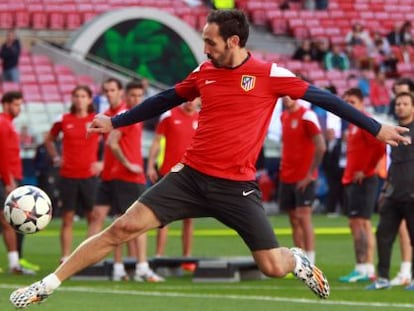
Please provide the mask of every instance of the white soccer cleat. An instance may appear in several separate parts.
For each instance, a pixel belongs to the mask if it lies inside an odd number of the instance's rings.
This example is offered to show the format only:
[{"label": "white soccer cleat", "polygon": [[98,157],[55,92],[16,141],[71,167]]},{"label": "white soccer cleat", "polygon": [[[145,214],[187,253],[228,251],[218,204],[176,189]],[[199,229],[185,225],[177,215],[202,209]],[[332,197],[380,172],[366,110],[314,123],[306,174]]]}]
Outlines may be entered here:
[{"label": "white soccer cleat", "polygon": [[154,283],[163,282],[166,280],[165,279],[157,274],[151,269],[147,269],[144,271],[139,271],[137,270],[134,276],[134,281],[141,282],[147,282]]},{"label": "white soccer cleat", "polygon": [[31,286],[15,290],[10,296],[10,302],[17,308],[25,308],[29,306],[29,305],[41,303],[43,301],[50,295],[51,295],[53,291],[47,289],[43,281],[39,281],[31,285]]},{"label": "white soccer cleat", "polygon": [[325,299],[329,296],[330,292],[330,287],[327,279],[321,270],[312,264],[309,259],[301,249],[297,248],[290,248],[297,262],[299,263],[293,272],[296,278],[301,280],[318,296],[323,299]]},{"label": "white soccer cleat", "polygon": [[112,277],[112,281],[118,282],[123,281],[129,281],[129,277],[127,273],[124,271],[120,272],[117,273],[113,272]]},{"label": "white soccer cleat", "polygon": [[411,275],[405,275],[400,272],[399,272],[396,277],[391,280],[390,285],[393,286],[406,286],[410,284],[411,282]]}]

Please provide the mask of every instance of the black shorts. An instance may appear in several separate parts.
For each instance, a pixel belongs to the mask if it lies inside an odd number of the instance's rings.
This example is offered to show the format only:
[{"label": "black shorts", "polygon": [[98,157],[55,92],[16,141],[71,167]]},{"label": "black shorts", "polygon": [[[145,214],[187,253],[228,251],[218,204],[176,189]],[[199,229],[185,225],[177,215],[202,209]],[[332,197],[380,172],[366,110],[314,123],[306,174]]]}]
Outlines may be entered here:
[{"label": "black shorts", "polygon": [[141,194],[145,191],[146,187],[144,184],[140,184],[136,183],[123,181],[119,180],[114,180],[110,181],[101,181],[99,184],[96,202],[97,205],[106,205],[111,207],[111,212],[116,215],[120,215],[124,213],[129,207],[132,203],[136,201]]},{"label": "black shorts", "polygon": [[259,187],[255,181],[235,181],[212,177],[197,171],[187,166],[175,172],[171,172],[144,193],[139,200],[153,211],[163,226],[173,221],[188,218],[213,217],[234,230],[240,235],[251,251],[275,248],[278,244],[272,227],[269,222],[262,204]]},{"label": "black shorts", "polygon": [[352,183],[345,186],[345,207],[346,213],[349,218],[358,217],[370,219],[374,210],[377,198],[378,189],[379,183],[378,177],[375,175],[364,179],[361,184],[356,183]]},{"label": "black shorts", "polygon": [[92,210],[96,193],[97,185],[97,177],[85,178],[72,178],[60,177],[59,185],[60,197],[62,204],[62,210],[76,210],[80,206],[82,211],[88,211]]},{"label": "black shorts", "polygon": [[6,195],[4,183],[3,183],[1,179],[0,182],[0,210],[3,210],[4,208],[4,204],[7,196]]},{"label": "black shorts", "polygon": [[279,199],[279,209],[286,211],[300,207],[307,207],[312,206],[315,198],[315,181],[308,184],[304,191],[299,190],[297,187],[297,183],[287,183],[279,182],[279,194],[278,192]]}]

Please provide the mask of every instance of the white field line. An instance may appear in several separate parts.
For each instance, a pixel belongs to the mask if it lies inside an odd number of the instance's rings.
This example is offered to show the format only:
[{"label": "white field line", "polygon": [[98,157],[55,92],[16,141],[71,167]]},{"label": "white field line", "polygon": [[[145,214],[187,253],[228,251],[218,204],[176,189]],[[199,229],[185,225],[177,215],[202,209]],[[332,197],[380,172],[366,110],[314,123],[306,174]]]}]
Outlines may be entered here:
[{"label": "white field line", "polygon": [[[263,301],[284,302],[300,304],[313,304],[334,305],[338,305],[362,307],[377,307],[389,309],[390,308],[414,308],[414,304],[404,303],[369,302],[368,302],[333,300],[306,299],[302,298],[298,299],[287,297],[257,296],[250,296],[230,294],[196,294],[175,292],[155,291],[147,291],[125,290],[82,287],[73,287],[62,287],[58,291],[75,292],[93,294],[103,294],[117,295],[140,296],[165,297],[176,298],[212,299],[221,299],[247,301]],[[19,285],[14,285],[0,284],[0,288],[5,289],[14,289],[19,287]],[[174,289],[174,286],[170,286],[169,289]],[[177,287],[178,290],[181,287]]]}]

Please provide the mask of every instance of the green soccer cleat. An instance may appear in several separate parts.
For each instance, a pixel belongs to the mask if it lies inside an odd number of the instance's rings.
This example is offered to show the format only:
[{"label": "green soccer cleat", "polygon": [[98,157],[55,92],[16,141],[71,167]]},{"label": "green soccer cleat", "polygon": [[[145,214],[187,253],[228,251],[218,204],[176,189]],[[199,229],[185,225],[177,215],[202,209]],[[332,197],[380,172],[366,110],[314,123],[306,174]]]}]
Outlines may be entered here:
[{"label": "green soccer cleat", "polygon": [[353,271],[347,275],[340,277],[339,280],[341,282],[347,283],[366,282],[370,280],[369,276],[365,274],[363,274],[355,270]]},{"label": "green soccer cleat", "polygon": [[32,263],[27,260],[23,258],[22,257],[19,261],[20,266],[23,268],[28,269],[26,270],[31,270],[36,272],[40,270],[40,266]]}]

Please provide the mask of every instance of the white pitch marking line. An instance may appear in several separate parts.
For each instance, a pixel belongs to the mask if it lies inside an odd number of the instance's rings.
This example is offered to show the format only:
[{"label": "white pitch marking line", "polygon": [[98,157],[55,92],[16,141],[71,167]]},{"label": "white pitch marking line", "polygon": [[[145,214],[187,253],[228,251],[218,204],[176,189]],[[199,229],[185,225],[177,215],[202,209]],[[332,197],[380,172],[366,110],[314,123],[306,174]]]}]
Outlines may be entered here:
[{"label": "white pitch marking line", "polygon": [[[346,301],[336,300],[327,300],[311,299],[284,297],[260,296],[246,296],[238,295],[200,294],[183,293],[173,292],[145,291],[125,290],[92,288],[86,287],[63,287],[58,290],[61,291],[85,293],[85,292],[89,293],[119,295],[142,296],[165,297],[193,298],[214,299],[242,300],[263,301],[268,301],[285,302],[301,304],[314,304],[337,305],[368,307],[401,308],[414,308],[414,304],[404,303],[369,302]],[[0,284],[0,288],[7,289],[14,289],[20,287],[19,285],[14,285]]]}]

